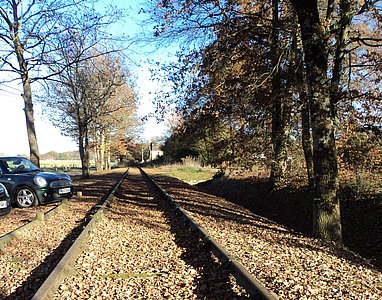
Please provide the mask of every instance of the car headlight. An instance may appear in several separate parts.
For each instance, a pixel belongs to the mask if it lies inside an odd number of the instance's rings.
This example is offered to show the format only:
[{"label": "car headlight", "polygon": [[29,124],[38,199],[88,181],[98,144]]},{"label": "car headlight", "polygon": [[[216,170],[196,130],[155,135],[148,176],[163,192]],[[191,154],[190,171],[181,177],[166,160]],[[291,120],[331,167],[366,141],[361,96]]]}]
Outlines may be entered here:
[{"label": "car headlight", "polygon": [[40,176],[35,176],[34,179],[34,181],[38,186],[43,187],[47,186],[47,182],[46,179]]},{"label": "car headlight", "polygon": [[7,191],[6,187],[2,184],[0,182],[0,193],[5,193],[6,197],[9,197],[8,191]]}]

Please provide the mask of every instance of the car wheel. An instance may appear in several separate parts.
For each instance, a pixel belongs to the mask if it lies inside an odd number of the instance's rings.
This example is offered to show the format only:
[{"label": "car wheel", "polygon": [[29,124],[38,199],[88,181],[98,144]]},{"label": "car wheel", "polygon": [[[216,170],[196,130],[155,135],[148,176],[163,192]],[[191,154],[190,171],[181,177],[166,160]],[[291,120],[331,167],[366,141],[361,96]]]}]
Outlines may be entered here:
[{"label": "car wheel", "polygon": [[18,207],[23,208],[34,206],[37,206],[38,201],[36,195],[32,189],[28,187],[19,187],[15,192],[15,202]]}]

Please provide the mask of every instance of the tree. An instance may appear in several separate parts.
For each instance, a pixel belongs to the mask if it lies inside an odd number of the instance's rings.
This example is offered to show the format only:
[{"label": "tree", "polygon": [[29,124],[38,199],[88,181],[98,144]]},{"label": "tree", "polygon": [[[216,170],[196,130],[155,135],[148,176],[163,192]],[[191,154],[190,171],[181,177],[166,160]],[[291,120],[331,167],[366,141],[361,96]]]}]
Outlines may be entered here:
[{"label": "tree", "polygon": [[[184,80],[174,73],[185,74],[187,67],[182,67],[172,73],[170,78],[179,95],[176,101],[181,106],[200,110],[204,106],[218,114],[222,123],[229,122],[230,139],[227,145],[231,154],[228,160],[234,164],[246,161],[249,166],[251,161],[248,157],[257,156],[253,152],[256,147],[251,139],[268,118],[272,118],[271,137],[272,155],[267,155],[272,161],[270,181],[274,184],[280,181],[285,170],[290,117],[293,94],[291,88],[286,88],[290,71],[294,68],[290,58],[287,54],[292,38],[289,33],[293,27],[287,11],[291,9],[283,2],[276,1],[254,2],[245,1],[217,3],[213,1],[199,2],[172,2],[160,3],[160,9],[156,16],[163,12],[165,22],[157,34],[166,37],[170,32],[172,36],[183,34],[188,38],[191,31],[196,39],[206,41],[207,45],[196,50],[191,50],[189,54],[179,58],[179,63],[187,63],[194,78]],[[188,115],[190,111],[186,109],[184,115]],[[208,6],[211,13],[206,13]],[[182,11],[187,13],[173,13]],[[204,36],[208,36],[207,42]]]},{"label": "tree", "polygon": [[[338,169],[335,133],[337,126],[337,110],[339,101],[344,98],[341,89],[345,66],[346,51],[353,52],[358,47],[348,50],[351,44],[350,29],[354,16],[361,15],[367,11],[373,11],[376,1],[366,1],[360,4],[351,0],[343,0],[339,1],[337,10],[335,1],[327,1],[326,6],[326,15],[320,15],[321,8],[316,0],[301,1],[291,0],[297,13],[301,32],[309,93],[310,113],[313,142],[314,188],[313,194],[314,202],[314,227],[315,234],[324,239],[342,243],[340,208],[337,195],[338,185]],[[333,54],[333,67],[330,71],[331,75],[329,79],[329,54]],[[331,53],[331,44],[334,39],[334,51]],[[382,40],[379,38],[373,38],[374,43]],[[358,42],[366,40],[358,36]],[[336,18],[334,11],[339,11]],[[351,74],[349,68],[349,84]]]},{"label": "tree", "polygon": [[[184,33],[188,38],[191,31],[199,40],[206,41],[205,37],[209,37],[208,44],[198,50],[192,50],[187,54],[180,56],[176,66],[168,68],[170,81],[174,83],[173,97],[174,101],[179,108],[179,114],[187,120],[192,122],[191,114],[197,120],[205,122],[199,124],[211,128],[203,133],[203,129],[198,131],[201,135],[199,145],[207,145],[206,140],[212,141],[215,149],[220,149],[219,159],[214,162],[223,161],[233,165],[246,162],[250,165],[253,164],[254,149],[259,149],[257,136],[269,115],[270,99],[269,92],[265,89],[270,85],[271,71],[272,67],[269,61],[270,39],[270,23],[266,21],[269,16],[269,7],[266,3],[252,6],[245,3],[235,4],[229,2],[222,4],[209,1],[202,4],[194,3],[191,9],[188,2],[177,2],[176,9],[188,12],[183,14],[169,12],[170,16],[175,18],[173,28],[171,18],[167,19],[166,26],[159,34],[167,35],[169,31],[173,37]],[[205,133],[222,137],[221,143],[216,139],[206,138]],[[168,106],[168,99],[163,99],[164,106]],[[216,123],[216,125],[212,127],[208,123]],[[168,12],[173,8],[170,4]],[[161,11],[166,7],[161,5]],[[185,25],[177,27],[180,23]]]},{"label": "tree", "polygon": [[[174,37],[185,42],[187,53],[179,55],[178,62],[167,68],[175,91],[172,100],[177,106],[183,119],[182,131],[175,133],[170,141],[189,150],[196,150],[211,161],[222,153],[230,162],[244,166],[250,163],[241,149],[248,147],[255,158],[258,147],[272,159],[270,180],[276,183],[283,175],[283,165],[287,151],[293,151],[292,139],[301,139],[305,157],[308,181],[313,195],[314,234],[326,240],[342,243],[340,207],[338,196],[338,159],[336,141],[347,137],[341,131],[351,127],[346,123],[355,122],[355,128],[379,128],[381,121],[381,68],[382,20],[378,1],[355,1],[351,0],[307,1],[241,1],[158,1],[154,16],[158,23],[156,35],[169,41]],[[348,139],[353,150],[343,141],[342,159],[355,156],[348,154],[368,150],[369,146],[359,139]],[[356,121],[352,121],[348,114],[352,109],[357,111]],[[221,145],[218,138],[225,134],[229,136]],[[261,137],[257,139],[256,132],[260,128],[264,128]],[[271,141],[273,155],[269,156],[269,137]],[[163,101],[168,101],[169,96],[166,92]]]},{"label": "tree", "polygon": [[[0,40],[3,44],[0,51],[1,63],[0,70],[16,74],[21,80],[23,88],[24,107],[30,151],[30,158],[32,162],[39,166],[40,157],[34,123],[34,114],[32,96],[32,82],[48,79],[57,74],[48,72],[51,61],[47,60],[60,50],[61,44],[56,42],[58,36],[65,35],[70,31],[76,30],[80,26],[94,29],[102,27],[110,23],[115,16],[114,12],[107,11],[102,15],[95,12],[93,0],[73,0],[69,1],[59,0],[26,1],[16,0],[6,0],[1,2],[0,11]],[[55,61],[56,64],[62,64],[64,61]],[[61,69],[55,70],[59,72],[65,67],[61,65]],[[73,61],[65,62],[71,64]]]},{"label": "tree", "polygon": [[[282,29],[280,25],[279,8],[280,4],[279,0],[272,0],[272,27],[271,38],[272,40],[270,52],[272,63],[272,116],[272,161],[270,179],[271,186],[273,187],[279,183],[284,176],[285,168],[287,157],[287,149],[288,131],[291,109],[291,99],[292,97],[287,90],[281,88],[281,80],[288,81],[287,77],[282,78],[281,68],[283,63],[286,63],[281,52],[282,46],[282,41],[280,36],[285,35],[280,32]],[[288,63],[294,65],[290,59]],[[283,28],[284,31],[287,28]]]},{"label": "tree", "polygon": [[94,48],[89,48],[88,44],[93,45],[92,41],[89,36],[77,34],[62,40],[62,49],[60,60],[69,62],[78,57],[80,52],[88,59],[82,60],[76,59],[74,63],[65,64],[66,68],[58,73],[55,83],[47,86],[43,100],[50,108],[50,115],[55,125],[61,129],[66,135],[74,137],[78,140],[79,150],[82,163],[82,177],[89,177],[89,152],[92,138],[97,149],[103,147],[102,151],[106,151],[105,137],[110,138],[112,124],[116,124],[122,116],[117,117],[123,111],[128,118],[135,110],[135,95],[131,83],[129,83],[127,70],[123,66],[121,58],[116,54],[106,54],[106,50],[101,52]]},{"label": "tree", "polygon": [[[92,142],[95,152],[95,159],[97,170],[101,170],[110,169],[111,152],[112,144],[123,142],[127,143],[135,137],[137,121],[134,117],[136,112],[136,94],[130,81],[129,83],[129,72],[121,65],[122,61],[118,57],[114,57],[110,55],[105,55],[94,59],[95,66],[93,77],[97,79],[91,89],[93,101],[96,101],[104,103],[98,107],[98,118],[91,123],[91,136]],[[114,145],[114,150],[118,147]]]}]

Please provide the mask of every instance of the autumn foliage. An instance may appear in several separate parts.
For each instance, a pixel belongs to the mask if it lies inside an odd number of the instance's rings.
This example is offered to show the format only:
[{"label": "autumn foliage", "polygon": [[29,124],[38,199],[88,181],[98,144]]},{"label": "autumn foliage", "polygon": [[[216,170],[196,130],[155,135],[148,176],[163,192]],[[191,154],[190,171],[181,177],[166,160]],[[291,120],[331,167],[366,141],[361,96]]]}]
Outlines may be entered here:
[{"label": "autumn foliage", "polygon": [[272,187],[276,188],[288,181],[303,177],[310,186],[315,205],[313,211],[315,233],[325,239],[341,242],[341,227],[339,201],[337,196],[339,184],[353,183],[358,198],[363,179],[368,174],[375,174],[379,181],[374,187],[374,193],[380,193],[381,155],[381,48],[382,44],[381,25],[381,9],[376,1],[274,1],[158,1],[151,18],[156,22],[156,36],[164,41],[183,41],[178,61],[164,66],[161,74],[165,71],[174,91],[158,96],[158,107],[176,107],[181,120],[164,147],[167,156],[177,160],[188,155],[195,155],[208,164],[219,165],[226,169],[268,170]]}]

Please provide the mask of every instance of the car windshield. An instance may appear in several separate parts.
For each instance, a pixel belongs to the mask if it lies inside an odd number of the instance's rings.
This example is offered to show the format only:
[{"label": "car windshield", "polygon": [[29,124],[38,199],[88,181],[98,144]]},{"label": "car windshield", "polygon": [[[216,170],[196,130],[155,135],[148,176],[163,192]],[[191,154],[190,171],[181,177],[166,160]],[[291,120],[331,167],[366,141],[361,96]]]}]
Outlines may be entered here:
[{"label": "car windshield", "polygon": [[7,159],[2,159],[4,165],[9,173],[22,173],[34,171],[39,171],[38,167],[25,158],[5,158]]}]

